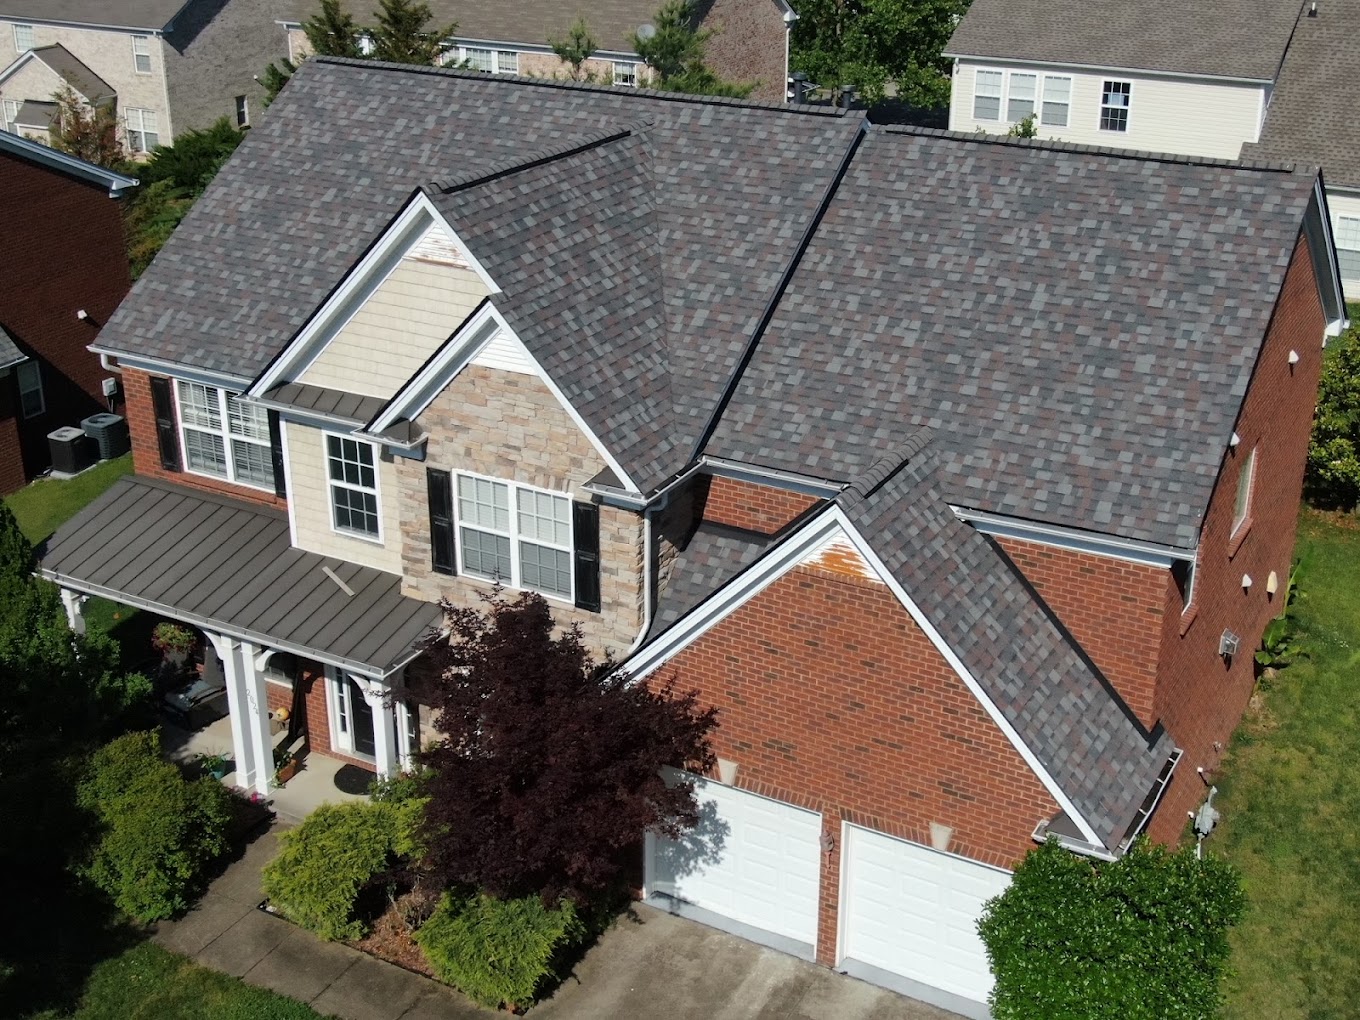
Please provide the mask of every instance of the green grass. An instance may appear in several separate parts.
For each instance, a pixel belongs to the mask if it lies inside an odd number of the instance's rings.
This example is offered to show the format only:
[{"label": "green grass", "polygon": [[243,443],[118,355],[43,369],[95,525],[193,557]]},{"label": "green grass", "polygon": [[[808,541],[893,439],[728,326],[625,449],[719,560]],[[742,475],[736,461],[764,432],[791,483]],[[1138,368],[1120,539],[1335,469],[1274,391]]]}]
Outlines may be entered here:
[{"label": "green grass", "polygon": [[26,536],[36,546],[112,485],[116,480],[132,471],[132,455],[128,455],[102,463],[74,478],[65,480],[41,479],[5,498]]},{"label": "green grass", "polygon": [[1298,660],[1266,684],[1256,706],[1235,737],[1216,804],[1224,812],[1220,830],[1206,846],[1236,864],[1243,872],[1249,913],[1233,934],[1232,975],[1227,979],[1225,1020],[1339,1020],[1360,1015],[1360,520],[1304,512],[1296,554],[1305,557],[1298,621],[1309,657]]},{"label": "green grass", "polygon": [[203,968],[152,943],[141,943],[94,966],[77,1006],[70,1012],[46,1011],[31,1015],[30,1020],[206,1020],[317,1020],[321,1015],[300,1002],[245,984],[240,980]]}]

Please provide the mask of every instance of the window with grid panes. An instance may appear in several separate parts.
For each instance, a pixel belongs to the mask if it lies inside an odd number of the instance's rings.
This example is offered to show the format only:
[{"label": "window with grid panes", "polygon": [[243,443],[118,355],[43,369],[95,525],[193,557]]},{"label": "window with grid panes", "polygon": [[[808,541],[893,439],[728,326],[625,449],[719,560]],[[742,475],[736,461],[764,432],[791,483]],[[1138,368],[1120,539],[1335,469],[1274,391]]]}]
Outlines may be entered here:
[{"label": "window with grid panes", "polygon": [[378,507],[377,472],[373,445],[346,437],[327,434],[326,439],[333,522],[336,530],[374,538],[380,538],[380,523]]}]

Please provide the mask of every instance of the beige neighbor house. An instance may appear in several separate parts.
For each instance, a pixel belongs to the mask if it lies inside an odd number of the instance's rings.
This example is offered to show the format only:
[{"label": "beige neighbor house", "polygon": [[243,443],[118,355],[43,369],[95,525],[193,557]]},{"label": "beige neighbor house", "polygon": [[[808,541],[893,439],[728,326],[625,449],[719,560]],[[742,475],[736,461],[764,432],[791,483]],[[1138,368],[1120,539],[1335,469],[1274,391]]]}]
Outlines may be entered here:
[{"label": "beige neighbor house", "polygon": [[975,0],[945,49],[954,62],[949,127],[956,131],[1001,133],[1031,114],[1040,138],[1150,152],[1274,161],[1321,167],[1345,285],[1350,294],[1360,294],[1360,134],[1354,123],[1360,104],[1360,0],[1228,0],[1213,5],[1177,0]]},{"label": "beige neighbor house", "polygon": [[638,849],[649,902],[975,1017],[985,1017],[992,979],[975,924],[984,901],[1007,887],[1014,862],[1050,834],[1078,853],[1111,860],[1138,835],[1177,840],[1255,686],[1252,654],[1286,579],[1324,340],[1347,324],[1317,174],[864,123],[849,113],[356,60],[308,59],[101,331],[96,347],[122,374],[136,467],[47,541],[41,565],[79,628],[83,598],[100,595],[196,627],[224,666],[236,783],[268,795],[279,710],[286,708],[310,750],[389,775],[429,737],[429,662],[421,643],[442,621],[436,598],[471,607],[495,585],[542,594],[559,625],[579,624],[592,652],[616,656],[640,683],[676,682],[718,709],[714,772],[694,778],[705,818],[693,842],[651,836]]},{"label": "beige neighbor house", "polygon": [[[653,21],[664,0],[582,0],[574,5],[534,0],[483,3],[472,0],[435,0],[430,4],[436,25],[457,24],[451,60],[488,73],[546,78],[570,78],[572,69],[554,54],[548,40],[563,37],[578,17],[584,19],[599,47],[582,68],[582,74],[597,83],[626,87],[646,86],[650,72],[631,45],[632,34]],[[697,0],[696,11],[700,28],[714,33],[706,46],[706,62],[723,80],[756,84],[750,98],[776,102],[784,100],[788,73],[789,34],[798,16],[785,0]],[[282,21],[288,33],[290,59],[296,60],[308,54],[307,40],[300,25],[318,10],[318,0],[291,0],[292,12]],[[357,18],[363,23],[362,4],[353,4]]]},{"label": "beige neighbor house", "polygon": [[286,53],[286,37],[273,16],[271,0],[78,0],[0,0],[0,129],[48,142],[56,107],[52,95],[66,85],[91,105],[115,104],[129,151],[141,155],[191,129],[205,127],[223,116],[245,128],[262,107],[263,91],[254,78],[271,60]]}]

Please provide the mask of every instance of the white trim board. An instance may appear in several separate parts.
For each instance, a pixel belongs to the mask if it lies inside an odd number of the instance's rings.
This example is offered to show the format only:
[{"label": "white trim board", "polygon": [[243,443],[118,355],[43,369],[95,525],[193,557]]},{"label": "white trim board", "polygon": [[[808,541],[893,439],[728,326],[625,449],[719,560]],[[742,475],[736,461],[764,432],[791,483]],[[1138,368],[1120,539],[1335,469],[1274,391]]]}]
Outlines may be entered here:
[{"label": "white trim board", "polygon": [[283,350],[250,386],[249,394],[258,398],[277,385],[303,375],[400,263],[407,253],[421,241],[432,226],[438,226],[445,231],[455,248],[492,294],[499,294],[501,290],[424,192],[417,191],[335,289],[312,314]]},{"label": "white trim board", "polygon": [[389,402],[362,433],[381,442],[382,432],[399,420],[415,421],[448,385],[494,341],[504,350],[514,347],[516,353],[549,390],[614,473],[635,493],[638,487],[534,356],[488,297],[445,343]]},{"label": "white trim board", "polygon": [[1049,793],[1092,843],[1101,845],[1101,839],[992,700],[863,537],[838,505],[830,504],[804,524],[658,638],[622,663],[620,667],[638,679],[647,676],[806,559],[833,537],[837,529],[888,586],[924,634],[968,688]]},{"label": "white trim board", "polygon": [[1196,550],[1180,550],[1166,546],[1086,533],[1070,528],[1033,522],[958,506],[951,504],[950,508],[957,518],[971,524],[981,533],[994,536],[1010,537],[1054,547],[1168,569],[1177,561],[1194,562]]},{"label": "white trim board", "polygon": [[940,56],[955,61],[967,61],[971,63],[994,63],[1012,66],[1067,68],[1120,75],[1132,75],[1163,78],[1200,80],[1221,83],[1232,83],[1269,86],[1274,84],[1272,79],[1256,78],[1226,75],[1215,75],[1195,72],[1158,70],[1145,68],[1087,64],[1071,62],[984,55],[945,50]]}]

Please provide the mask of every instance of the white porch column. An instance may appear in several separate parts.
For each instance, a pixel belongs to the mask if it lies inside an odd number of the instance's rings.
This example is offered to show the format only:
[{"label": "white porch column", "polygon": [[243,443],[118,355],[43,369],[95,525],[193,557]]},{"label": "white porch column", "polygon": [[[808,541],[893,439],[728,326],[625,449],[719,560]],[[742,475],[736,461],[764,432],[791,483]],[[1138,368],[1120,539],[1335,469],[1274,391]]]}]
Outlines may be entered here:
[{"label": "white porch column", "polygon": [[263,678],[255,666],[255,656],[258,651],[253,645],[226,636],[209,633],[209,638],[222,661],[226,683],[233,740],[233,759],[237,785],[244,789],[253,789],[263,795],[268,795],[273,774],[272,743]]},{"label": "white porch column", "polygon": [[74,634],[82,635],[86,633],[86,625],[83,613],[83,607],[89,596],[72,589],[60,588],[59,591],[61,600],[66,613],[69,628]]},{"label": "white porch column", "polygon": [[377,773],[380,779],[390,778],[398,774],[396,730],[395,700],[390,689],[380,681],[350,673],[351,678],[362,693],[372,712],[375,750],[374,754]]}]

